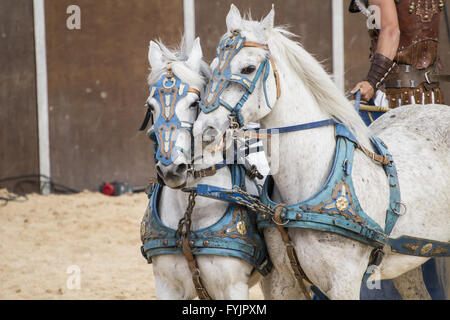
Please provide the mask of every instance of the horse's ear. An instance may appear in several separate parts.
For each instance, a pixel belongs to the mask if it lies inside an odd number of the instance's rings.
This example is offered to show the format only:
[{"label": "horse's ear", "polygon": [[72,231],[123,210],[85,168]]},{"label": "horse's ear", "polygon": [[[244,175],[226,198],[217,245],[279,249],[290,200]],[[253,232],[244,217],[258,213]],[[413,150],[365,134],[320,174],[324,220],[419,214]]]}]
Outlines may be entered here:
[{"label": "horse's ear", "polygon": [[200,68],[201,61],[203,57],[203,54],[202,49],[200,43],[200,39],[198,36],[194,41],[192,48],[189,54],[188,60],[186,62],[190,67],[198,71]]},{"label": "horse's ear", "polygon": [[274,14],[275,14],[274,10],[274,6],[272,3],[272,8],[268,15],[265,17],[261,23],[261,25],[265,32],[266,31],[271,30],[274,26]]},{"label": "horse's ear", "polygon": [[210,65],[210,69],[213,70],[218,66],[219,60],[216,56],[211,63]]},{"label": "horse's ear", "polygon": [[149,63],[152,69],[157,70],[164,68],[163,57],[163,55],[160,46],[156,43],[152,41],[150,41],[149,51],[148,55]]},{"label": "horse's ear", "polygon": [[227,29],[229,32],[235,30],[239,30],[241,27],[242,22],[242,18],[240,13],[237,7],[233,4],[231,4],[230,10],[228,14],[227,13],[226,21]]}]

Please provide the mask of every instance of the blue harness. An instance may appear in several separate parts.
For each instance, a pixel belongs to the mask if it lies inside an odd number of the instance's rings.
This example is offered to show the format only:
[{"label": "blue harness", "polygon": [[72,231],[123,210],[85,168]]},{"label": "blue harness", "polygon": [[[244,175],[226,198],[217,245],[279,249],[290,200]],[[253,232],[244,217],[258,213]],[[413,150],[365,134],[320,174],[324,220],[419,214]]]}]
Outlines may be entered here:
[{"label": "blue harness", "polygon": [[[252,197],[238,189],[226,190],[217,187],[198,185],[197,194],[247,206],[253,210],[263,212],[257,216],[258,228],[279,227],[294,273],[302,287],[302,278],[308,280],[300,266],[286,231],[281,230],[285,227],[304,228],[336,233],[375,247],[370,258],[369,265],[379,265],[384,254],[383,247],[388,244],[393,252],[426,257],[450,256],[450,243],[441,242],[404,236],[392,240],[389,236],[399,216],[401,208],[400,188],[395,165],[391,156],[383,142],[377,137],[370,138],[378,154],[374,154],[361,146],[349,130],[335,118],[311,123],[263,130],[268,135],[316,128],[328,125],[335,125],[337,142],[334,163],[330,174],[324,186],[311,198],[302,202],[286,206],[275,203],[269,197],[269,189],[273,182],[270,175],[266,179],[261,196],[261,200]],[[232,59],[246,44],[245,39],[234,31],[232,36],[222,41],[217,48],[219,64],[200,104],[201,110],[207,114],[222,105],[230,111],[230,129],[243,127],[243,120],[240,112],[242,107],[254,89],[258,80],[264,71],[263,83],[266,102],[269,107],[266,89],[266,83],[268,71],[268,61],[272,61],[267,45],[252,44],[247,46],[260,47],[267,51],[266,59],[261,63],[252,81],[239,74],[232,74],[230,63]],[[355,193],[351,176],[354,152],[357,147],[375,159],[381,155],[383,167],[387,175],[390,189],[390,201],[386,215],[385,228],[383,229],[361,209]],[[219,97],[230,82],[240,83],[247,90],[233,108]],[[272,64],[277,82],[277,98],[280,94],[279,89],[278,76],[274,65]],[[313,291],[323,298],[327,298],[317,287],[313,286]],[[367,270],[362,280],[366,282],[371,274]],[[357,92],[357,104],[359,104],[360,92]]]},{"label": "blue harness", "polygon": [[[243,207],[230,203],[221,219],[209,227],[191,232],[190,245],[194,255],[216,255],[233,257],[245,260],[249,263],[264,276],[268,274],[272,267],[263,238],[256,228],[256,214]],[[150,264],[153,256],[175,254],[183,255],[180,236],[176,234],[176,230],[169,228],[162,223],[158,211],[158,205],[159,197],[162,186],[156,183],[148,192],[149,204],[149,209],[143,219],[141,225],[142,253]],[[245,187],[245,174],[242,166],[232,165],[231,169],[233,186]]]},{"label": "blue harness", "polygon": [[[176,113],[176,104],[190,92],[198,94],[197,90],[191,88],[185,83],[184,83],[168,69],[168,72],[164,73],[158,81],[150,87],[150,95],[147,101],[148,109],[143,123],[140,130],[145,130],[150,119],[151,125],[147,133],[150,139],[154,141],[155,151],[155,161],[161,161],[164,165],[168,165],[174,161],[177,157],[179,152],[187,154],[184,149],[176,145],[176,141],[180,130],[185,130],[192,131],[193,123],[179,120]],[[156,123],[154,123],[152,113],[148,102],[151,98],[155,98],[159,105],[160,113]]]},{"label": "blue harness", "polygon": [[[268,46],[246,41],[246,38],[241,36],[238,32],[233,32],[232,36],[222,40],[216,50],[216,56],[219,60],[218,67],[214,69],[212,78],[205,90],[203,98],[200,103],[200,107],[205,114],[215,110],[221,105],[230,111],[230,119],[236,127],[243,127],[243,120],[241,114],[241,109],[251,93],[253,92],[259,79],[263,76],[263,87],[267,106],[271,109],[267,93],[266,82],[268,78],[271,63],[277,85],[277,98],[279,95],[279,89],[278,74],[269,52]],[[267,50],[266,57],[259,66],[252,80],[238,73],[232,73],[230,63],[234,57],[243,47],[258,47]],[[219,97],[230,83],[237,83],[244,87],[245,91],[241,98],[233,107]]]}]

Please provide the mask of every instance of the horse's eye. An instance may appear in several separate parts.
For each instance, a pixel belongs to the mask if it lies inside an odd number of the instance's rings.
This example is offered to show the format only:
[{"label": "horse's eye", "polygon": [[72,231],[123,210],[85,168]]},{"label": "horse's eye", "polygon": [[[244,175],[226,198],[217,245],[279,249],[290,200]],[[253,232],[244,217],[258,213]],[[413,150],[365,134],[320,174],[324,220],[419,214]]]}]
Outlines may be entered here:
[{"label": "horse's eye", "polygon": [[197,108],[199,103],[200,102],[196,101],[190,105],[189,108]]},{"label": "horse's eye", "polygon": [[241,70],[241,74],[249,74],[253,73],[256,69],[257,68],[253,65],[249,65],[251,66],[248,66],[244,68]]}]

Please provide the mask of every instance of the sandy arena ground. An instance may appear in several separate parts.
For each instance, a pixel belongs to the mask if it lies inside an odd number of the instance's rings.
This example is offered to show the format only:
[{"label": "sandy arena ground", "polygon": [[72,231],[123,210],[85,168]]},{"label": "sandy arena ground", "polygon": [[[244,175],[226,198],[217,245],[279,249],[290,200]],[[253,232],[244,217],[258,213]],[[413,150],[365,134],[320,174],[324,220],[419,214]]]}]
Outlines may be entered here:
[{"label": "sandy arena ground", "polygon": [[[24,202],[9,202],[5,207],[0,200],[0,299],[156,299],[156,294],[152,266],[147,264],[140,252],[140,224],[148,200],[144,193],[111,197],[96,193],[86,191],[75,195],[57,195],[43,196],[35,194],[29,195],[29,200]],[[250,290],[250,299],[262,299],[262,293],[258,285]],[[77,269],[79,270],[80,288],[75,289]],[[6,190],[0,190],[3,195]]]}]

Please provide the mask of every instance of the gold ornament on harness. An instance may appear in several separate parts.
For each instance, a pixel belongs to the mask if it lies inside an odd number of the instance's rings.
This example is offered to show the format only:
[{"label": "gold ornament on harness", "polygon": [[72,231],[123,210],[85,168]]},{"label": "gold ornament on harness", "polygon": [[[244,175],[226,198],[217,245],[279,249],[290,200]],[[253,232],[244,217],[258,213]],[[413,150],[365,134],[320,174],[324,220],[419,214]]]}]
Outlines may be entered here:
[{"label": "gold ornament on harness", "polygon": [[433,245],[431,243],[427,243],[429,244],[424,245],[420,251],[420,253],[421,255],[425,255],[427,253],[431,250]]},{"label": "gold ornament on harness", "polygon": [[349,204],[347,198],[343,196],[340,196],[336,201],[336,208],[340,211],[345,211],[348,207]]},{"label": "gold ornament on harness", "polygon": [[447,253],[448,251],[447,249],[437,246],[436,246],[430,254],[433,255],[438,255],[443,253]]},{"label": "gold ornament on harness", "polygon": [[415,243],[417,244],[403,244],[402,247],[406,249],[412,253],[413,253],[419,248],[421,243],[419,242]]},{"label": "gold ornament on harness", "polygon": [[248,232],[247,231],[245,223],[243,221],[239,221],[237,224],[237,232],[238,230],[239,234],[244,235]]}]

